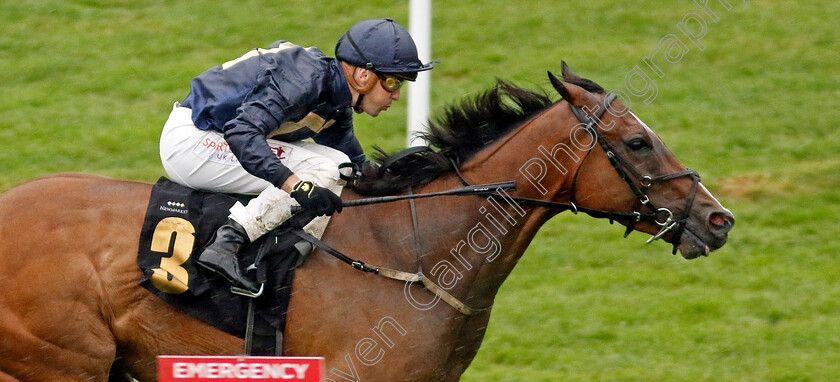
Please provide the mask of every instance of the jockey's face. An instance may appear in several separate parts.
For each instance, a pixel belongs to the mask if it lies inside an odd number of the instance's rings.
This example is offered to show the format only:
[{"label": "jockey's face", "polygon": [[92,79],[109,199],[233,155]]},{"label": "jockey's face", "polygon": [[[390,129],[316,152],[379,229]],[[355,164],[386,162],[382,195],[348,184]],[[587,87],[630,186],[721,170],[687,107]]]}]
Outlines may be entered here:
[{"label": "jockey's face", "polygon": [[398,101],[400,97],[400,88],[393,92],[388,92],[383,86],[376,86],[366,95],[362,102],[362,110],[370,115],[375,117],[381,112],[387,110],[391,105],[392,101]]},{"label": "jockey's face", "polygon": [[[374,117],[378,116],[381,112],[388,109],[393,101],[398,101],[401,93],[401,89],[397,89],[393,92],[387,91],[384,85],[380,83],[375,86],[366,94],[362,100],[361,109],[366,113]],[[360,70],[361,77],[359,83],[366,83],[369,81],[375,81],[380,82],[385,80],[385,78],[381,78],[370,71],[366,70]]]}]

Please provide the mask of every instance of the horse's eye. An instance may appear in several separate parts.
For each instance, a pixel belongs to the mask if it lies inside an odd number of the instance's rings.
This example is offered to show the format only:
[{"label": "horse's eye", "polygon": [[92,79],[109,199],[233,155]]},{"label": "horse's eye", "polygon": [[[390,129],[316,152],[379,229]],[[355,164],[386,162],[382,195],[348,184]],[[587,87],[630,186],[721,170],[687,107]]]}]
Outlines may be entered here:
[{"label": "horse's eye", "polygon": [[626,146],[630,149],[634,151],[637,151],[645,149],[650,148],[650,145],[642,138],[635,138],[626,143]]}]

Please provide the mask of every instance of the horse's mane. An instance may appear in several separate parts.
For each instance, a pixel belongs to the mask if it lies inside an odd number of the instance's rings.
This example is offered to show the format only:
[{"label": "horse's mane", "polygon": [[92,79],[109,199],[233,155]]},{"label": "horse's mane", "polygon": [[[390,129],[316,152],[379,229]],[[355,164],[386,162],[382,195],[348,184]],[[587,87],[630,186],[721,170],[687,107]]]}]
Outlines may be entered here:
[{"label": "horse's mane", "polygon": [[[483,149],[554,103],[544,91],[533,91],[522,88],[502,80],[498,80],[495,86],[471,98],[466,98],[456,103],[446,106],[442,114],[430,120],[428,131],[421,135],[429,144],[429,150],[416,152],[406,155],[401,152],[388,154],[375,146],[376,152],[373,156],[375,161],[388,164],[387,171],[381,173],[366,173],[352,183],[352,189],[363,195],[384,195],[403,191],[411,186],[427,183],[442,174],[453,170],[452,162],[459,166]],[[566,80],[593,92],[604,92],[600,86],[591,81],[579,77]]]}]

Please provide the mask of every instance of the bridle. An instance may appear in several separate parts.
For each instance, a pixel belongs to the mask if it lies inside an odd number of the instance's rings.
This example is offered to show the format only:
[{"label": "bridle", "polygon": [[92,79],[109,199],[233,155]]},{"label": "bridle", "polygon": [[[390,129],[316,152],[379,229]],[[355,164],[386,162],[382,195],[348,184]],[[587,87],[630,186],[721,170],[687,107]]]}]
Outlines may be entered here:
[{"label": "bridle", "polygon": [[[626,182],[638,201],[633,213],[636,219],[631,221],[626,232],[625,237],[632,231],[636,222],[641,221],[641,208],[647,208],[654,212],[653,221],[662,229],[645,243],[649,243],[660,238],[669,231],[673,231],[675,237],[673,253],[676,253],[682,233],[685,229],[699,187],[700,177],[696,170],[688,169],[668,174],[656,176],[643,174],[634,166],[622,157],[604,137],[596,131],[603,115],[612,105],[617,97],[614,93],[610,93],[604,98],[603,108],[599,107],[594,118],[590,118],[582,109],[576,107],[570,103],[570,108],[580,123],[585,124],[587,129],[595,136],[617,174]],[[665,207],[657,208],[647,194],[648,189],[654,184],[679,178],[685,176],[691,177],[693,182],[681,217],[676,220],[673,212]],[[578,173],[583,166],[579,166],[572,184],[572,200],[576,197],[574,191]],[[638,184],[634,182],[632,178],[638,179]]]},{"label": "bridle", "polygon": [[[576,186],[579,173],[592,150],[588,150],[573,176],[570,204],[545,200],[512,196],[511,199],[521,205],[548,208],[560,212],[569,210],[576,214],[581,211],[595,218],[608,218],[611,224],[616,220],[630,221],[623,237],[628,236],[634,229],[636,222],[652,222],[661,227],[659,232],[645,242],[650,243],[660,238],[668,232],[673,232],[675,239],[673,246],[673,254],[677,251],[681,236],[686,227],[700,182],[700,175],[694,170],[688,169],[668,174],[656,176],[642,174],[638,169],[620,155],[602,134],[598,134],[597,129],[603,115],[617,98],[615,94],[609,93],[602,102],[605,107],[599,107],[591,118],[584,110],[569,103],[569,107],[580,123],[584,125],[586,130],[592,134],[605,153],[616,173],[625,181],[638,201],[632,212],[600,210],[579,206],[576,200]],[[649,188],[655,184],[679,178],[686,176],[692,177],[693,182],[682,215],[676,219],[672,210],[665,207],[656,207],[647,194]],[[449,159],[462,184],[469,186],[455,161]],[[642,212],[644,208],[651,212]]]},{"label": "bridle", "polygon": [[[637,202],[632,212],[620,212],[588,209],[576,205],[576,187],[578,176],[582,167],[592,150],[588,150],[573,176],[571,198],[571,203],[567,205],[562,203],[546,202],[538,200],[519,198],[523,203],[532,205],[552,208],[569,209],[574,212],[581,211],[595,217],[604,217],[610,219],[611,224],[614,219],[626,219],[630,221],[625,232],[624,238],[632,232],[636,223],[646,221],[652,222],[661,227],[659,232],[645,242],[650,243],[660,238],[668,232],[673,232],[675,239],[673,246],[673,254],[677,251],[682,233],[686,228],[687,222],[699,187],[700,177],[696,170],[688,169],[668,174],[655,176],[642,173],[633,165],[621,156],[617,150],[610,144],[602,134],[598,134],[597,128],[604,114],[612,105],[617,97],[611,92],[605,98],[603,102],[604,107],[598,107],[591,117],[582,109],[569,103],[570,109],[580,123],[584,125],[586,130],[592,134],[605,153],[615,171],[627,184],[630,190],[636,198]],[[649,188],[655,184],[680,178],[685,176],[691,177],[693,181],[682,215],[677,219],[671,209],[664,207],[657,208],[648,195]],[[651,212],[641,212],[645,209]]]}]

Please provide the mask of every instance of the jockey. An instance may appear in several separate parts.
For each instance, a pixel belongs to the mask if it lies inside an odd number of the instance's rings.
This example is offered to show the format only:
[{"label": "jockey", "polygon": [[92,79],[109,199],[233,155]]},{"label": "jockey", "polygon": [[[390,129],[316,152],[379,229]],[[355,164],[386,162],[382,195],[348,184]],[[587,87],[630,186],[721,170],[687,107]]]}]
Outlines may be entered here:
[{"label": "jockey", "polygon": [[[400,98],[400,88],[405,80],[414,81],[420,71],[432,69],[433,65],[420,63],[413,39],[402,26],[387,18],[361,21],[350,28],[337,42],[334,60],[315,47],[305,48],[280,40],[266,49],[254,49],[238,58],[207,70],[191,81],[191,91],[182,103],[176,103],[163,129],[160,145],[160,154],[165,171],[173,181],[192,188],[227,193],[259,194],[245,205],[237,202],[230,210],[229,220],[216,231],[215,239],[198,257],[197,264],[218,273],[236,286],[257,292],[260,286],[242,275],[236,256],[241,246],[258,238],[278,226],[291,216],[290,206],[299,205],[319,216],[341,212],[342,202],[338,194],[344,184],[340,177],[338,164],[350,162],[360,165],[369,165],[353,129],[353,111],[375,117]],[[302,141],[311,137],[315,142]]]}]

